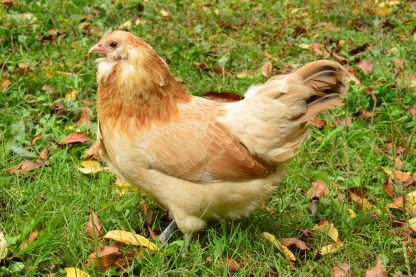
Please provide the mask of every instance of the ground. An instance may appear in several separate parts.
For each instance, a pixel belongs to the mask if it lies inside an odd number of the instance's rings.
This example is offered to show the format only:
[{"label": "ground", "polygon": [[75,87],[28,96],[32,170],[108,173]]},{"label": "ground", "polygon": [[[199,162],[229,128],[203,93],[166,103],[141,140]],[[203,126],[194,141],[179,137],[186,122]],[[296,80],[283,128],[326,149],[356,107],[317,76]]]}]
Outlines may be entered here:
[{"label": "ground", "polygon": [[[416,216],[413,210],[386,209],[386,205],[414,190],[416,110],[416,28],[416,3],[412,1],[307,1],[211,1],[25,1],[1,0],[0,5],[0,63],[1,73],[0,164],[2,168],[0,179],[0,232],[6,236],[8,256],[0,261],[0,275],[30,276],[65,275],[64,267],[78,267],[93,276],[139,275],[144,276],[227,276],[330,276],[335,266],[347,262],[356,276],[361,276],[380,259],[389,274],[416,275],[416,226],[408,226],[409,219]],[[174,75],[182,80],[192,94],[201,95],[209,91],[243,93],[251,84],[265,82],[261,67],[271,61],[273,74],[284,74],[308,62],[324,58],[340,61],[355,76],[342,106],[314,121],[310,135],[301,152],[288,166],[286,179],[277,189],[266,211],[260,211],[241,221],[214,223],[196,238],[185,255],[178,254],[182,236],[176,233],[169,248],[152,253],[146,251],[129,259],[129,264],[105,270],[86,262],[99,243],[112,243],[86,235],[84,230],[90,213],[95,210],[106,232],[118,229],[149,236],[148,225],[156,234],[167,225],[166,213],[147,197],[138,192],[120,195],[115,188],[115,177],[107,172],[86,175],[77,170],[81,162],[87,159],[85,152],[95,139],[96,117],[94,102],[96,95],[94,57],[87,56],[87,51],[105,32],[120,28],[127,29],[149,42],[168,63]],[[267,231],[277,238],[298,238],[308,243],[309,250],[300,250],[290,246],[298,261],[292,262],[261,235]],[[314,226],[324,220],[334,223],[343,244],[335,253],[322,255],[321,248],[331,242],[325,234],[314,231]],[[324,181],[330,194],[312,199],[306,194],[315,180]],[[84,132],[92,139],[88,142],[62,145],[57,143],[73,132]],[[38,163],[28,172],[21,168],[12,168],[26,159]],[[147,221],[140,200],[146,201],[153,213],[152,222]],[[119,246],[125,255],[138,247]],[[37,157],[44,148],[50,148],[49,157]],[[21,246],[35,230],[38,234],[37,238]],[[85,124],[77,124],[83,110]],[[316,204],[314,213],[309,210],[311,201]],[[357,202],[356,194],[363,198]]]}]

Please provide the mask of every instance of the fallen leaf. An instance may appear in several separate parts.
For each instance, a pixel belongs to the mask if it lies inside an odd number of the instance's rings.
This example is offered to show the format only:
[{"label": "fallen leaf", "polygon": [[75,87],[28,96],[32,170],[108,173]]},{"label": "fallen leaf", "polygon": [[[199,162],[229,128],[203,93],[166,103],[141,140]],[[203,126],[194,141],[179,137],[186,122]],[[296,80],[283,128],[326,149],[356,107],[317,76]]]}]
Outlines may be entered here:
[{"label": "fallen leaf", "polygon": [[203,94],[203,97],[214,101],[221,102],[236,102],[243,99],[243,97],[237,94],[230,92],[217,92],[211,91]]},{"label": "fallen leaf", "polygon": [[33,145],[40,139],[42,138],[42,134],[38,134],[36,135],[32,138],[31,143]]},{"label": "fallen leaf", "polygon": [[117,178],[116,183],[115,181],[116,188],[120,196],[121,195],[125,195],[125,194],[139,191],[138,187],[132,184],[131,184],[124,180],[120,178]]},{"label": "fallen leaf", "polygon": [[316,55],[321,56],[323,56],[323,53],[321,49],[321,44],[319,43],[313,43],[310,47],[309,49]]},{"label": "fallen leaf", "polygon": [[88,158],[96,158],[94,159],[100,160],[99,149],[100,149],[100,145],[98,141],[96,141],[87,149],[85,153]]},{"label": "fallen leaf", "polygon": [[404,69],[405,60],[403,59],[392,59],[392,61],[394,65],[393,71],[396,73],[398,73]]},{"label": "fallen leaf", "polygon": [[339,118],[341,117],[335,116],[335,120],[338,125],[347,127],[351,125],[352,121],[352,117],[350,116],[349,116],[344,119]]},{"label": "fallen leaf", "polygon": [[342,241],[339,241],[335,243],[332,243],[321,248],[319,250],[320,255],[324,256],[326,255],[335,253],[341,249],[344,245]]},{"label": "fallen leaf", "polygon": [[20,250],[24,249],[28,247],[30,243],[34,242],[38,237],[39,233],[38,230],[34,229],[36,230],[34,230],[30,233],[29,238],[25,240],[20,244],[19,249]]},{"label": "fallen leaf", "polygon": [[408,220],[408,223],[411,230],[412,228],[412,231],[416,232],[416,217],[413,218]]},{"label": "fallen leaf", "polygon": [[416,107],[414,106],[410,106],[409,108],[409,112],[414,116],[416,116]]},{"label": "fallen leaf", "polygon": [[356,218],[357,215],[356,215],[355,211],[351,209],[347,209],[349,214],[349,217],[352,218]]},{"label": "fallen leaf", "polygon": [[376,266],[366,272],[364,276],[367,277],[386,277],[388,276],[384,266],[381,260],[379,259],[377,259],[377,263]]},{"label": "fallen leaf", "polygon": [[1,81],[0,88],[2,92],[5,92],[12,83],[10,79],[6,78],[5,78]]},{"label": "fallen leaf", "polygon": [[385,7],[383,8],[377,8],[375,11],[376,15],[379,16],[385,16],[390,14],[394,11],[393,10],[392,8]]},{"label": "fallen leaf", "polygon": [[335,58],[335,60],[342,64],[346,63],[347,62],[347,58],[344,57],[338,53],[334,51],[330,54]]},{"label": "fallen leaf", "polygon": [[147,203],[144,199],[142,199],[139,204],[140,207],[143,212],[144,215],[146,219],[146,224],[149,225],[152,223],[153,217],[153,213],[151,209]]},{"label": "fallen leaf", "polygon": [[273,66],[272,61],[269,61],[265,63],[262,67],[262,72],[263,76],[267,77],[265,78],[270,78],[272,76]]},{"label": "fallen leaf", "polygon": [[31,171],[44,165],[44,162],[41,160],[36,162],[28,161],[30,160],[25,160],[19,164],[9,168],[5,169],[5,171],[6,171],[13,174],[23,174]]},{"label": "fallen leaf", "polygon": [[4,259],[5,258],[6,258],[8,252],[7,243],[6,238],[5,240],[5,236],[1,231],[0,234],[0,261]]},{"label": "fallen leaf", "polygon": [[55,93],[55,89],[51,86],[49,85],[44,85],[43,87],[42,85],[42,90],[51,95]]},{"label": "fallen leaf", "polygon": [[[39,154],[39,158],[41,161],[45,161],[48,157],[50,152],[49,149],[50,148],[46,148],[42,150]],[[39,160],[38,161],[39,163]]]},{"label": "fallen leaf", "polygon": [[347,277],[348,275],[348,273],[351,267],[348,263],[343,263],[339,265],[334,267],[332,270],[332,277]]},{"label": "fallen leaf", "polygon": [[168,18],[166,17],[170,17],[170,16],[169,12],[163,9],[162,10],[161,8],[160,13],[162,16],[163,17]]},{"label": "fallen leaf", "polygon": [[86,133],[84,132],[75,132],[70,134],[62,140],[58,142],[57,143],[57,144],[62,145],[73,144],[78,143],[82,143],[90,141],[90,139]]},{"label": "fallen leaf", "polygon": [[309,122],[310,124],[319,129],[323,129],[325,127],[326,123],[325,121],[319,118],[315,117],[309,120]]},{"label": "fallen leaf", "polygon": [[73,89],[69,91],[65,94],[65,99],[68,100],[74,100],[79,93],[81,91],[77,89]]},{"label": "fallen leaf", "polygon": [[225,259],[224,257],[224,261],[227,265],[228,270],[234,272],[238,271],[239,267],[240,267],[238,262],[234,259],[230,257],[226,257]]},{"label": "fallen leaf", "polygon": [[85,232],[87,236],[92,237],[102,236],[103,232],[103,227],[101,222],[98,216],[95,212],[91,212],[93,213],[90,213],[88,221],[85,228]]},{"label": "fallen leaf", "polygon": [[119,247],[115,246],[106,246],[102,247],[98,247],[98,249],[89,255],[89,258],[93,264],[97,266],[100,265],[104,267],[105,268],[112,266],[121,256],[120,252],[119,251]]},{"label": "fallen leaf", "polygon": [[395,197],[394,194],[394,184],[390,177],[391,176],[389,176],[383,185],[383,189],[389,197],[393,198]]},{"label": "fallen leaf", "polygon": [[14,0],[1,0],[1,3],[8,8],[12,7],[14,4]]},{"label": "fallen leaf", "polygon": [[290,247],[292,245],[297,245],[295,246],[301,250],[305,250],[309,249],[308,245],[303,241],[299,239],[295,238],[283,238],[282,241],[282,245],[288,247]]},{"label": "fallen leaf", "polygon": [[330,194],[330,191],[326,184],[322,181],[321,180],[317,180],[313,182],[312,183],[312,187],[307,191],[306,196],[309,199],[320,199]]},{"label": "fallen leaf", "polygon": [[314,226],[314,230],[321,232],[325,234],[329,237],[335,242],[338,242],[339,240],[339,236],[338,231],[335,227],[333,223],[330,222],[325,220]]},{"label": "fallen leaf", "polygon": [[369,60],[363,60],[365,61],[361,61],[358,65],[358,66],[364,73],[366,75],[370,74],[373,70],[373,62]]},{"label": "fallen leaf", "polygon": [[396,170],[395,172],[395,176],[398,181],[402,182],[406,182],[410,179],[411,175],[411,173],[409,172],[404,172]]},{"label": "fallen leaf", "polygon": [[130,29],[133,24],[131,20],[128,20],[126,21],[118,27],[120,28],[118,29],[124,30],[126,30]]},{"label": "fallen leaf", "polygon": [[156,251],[160,248],[154,244],[148,239],[140,235],[138,235],[134,233],[121,230],[112,230],[105,235],[104,238],[111,239],[118,241],[125,244],[129,244],[138,246],[142,246],[147,248],[152,251]]},{"label": "fallen leaf", "polygon": [[285,246],[280,243],[275,237],[275,236],[267,232],[263,232],[262,235],[269,241],[282,253],[291,261],[294,262],[296,261],[296,258],[292,252]]},{"label": "fallen leaf", "polygon": [[78,170],[85,174],[93,174],[104,171],[108,171],[108,168],[106,167],[101,166],[100,162],[92,160],[87,160],[80,163],[81,167],[78,167]]},{"label": "fallen leaf", "polygon": [[308,204],[308,208],[312,216],[316,216],[317,215],[318,207],[319,200],[317,199],[312,199],[311,203]]},{"label": "fallen leaf", "polygon": [[90,119],[93,114],[91,108],[86,107],[82,109],[80,118],[79,119],[77,123],[78,126],[84,125],[88,128],[90,128],[91,127],[91,123]]},{"label": "fallen leaf", "polygon": [[67,277],[89,277],[91,276],[87,273],[77,268],[69,267],[71,268],[66,268],[64,269],[67,275]]}]

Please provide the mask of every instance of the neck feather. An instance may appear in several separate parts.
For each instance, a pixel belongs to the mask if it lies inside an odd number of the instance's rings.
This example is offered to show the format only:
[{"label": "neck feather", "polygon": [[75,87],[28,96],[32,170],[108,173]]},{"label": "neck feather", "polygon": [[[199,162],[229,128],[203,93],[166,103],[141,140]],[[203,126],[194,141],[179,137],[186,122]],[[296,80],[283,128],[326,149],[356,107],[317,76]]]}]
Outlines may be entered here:
[{"label": "neck feather", "polygon": [[133,128],[138,130],[144,127],[149,127],[153,121],[166,122],[170,120],[178,114],[177,104],[190,101],[190,96],[171,74],[168,67],[162,59],[155,53],[149,53],[147,57],[143,57],[132,61],[128,60],[119,62],[111,62],[101,61],[98,66],[97,77],[98,85],[97,109],[100,122],[107,121],[111,124],[119,125],[124,129],[128,130]]}]

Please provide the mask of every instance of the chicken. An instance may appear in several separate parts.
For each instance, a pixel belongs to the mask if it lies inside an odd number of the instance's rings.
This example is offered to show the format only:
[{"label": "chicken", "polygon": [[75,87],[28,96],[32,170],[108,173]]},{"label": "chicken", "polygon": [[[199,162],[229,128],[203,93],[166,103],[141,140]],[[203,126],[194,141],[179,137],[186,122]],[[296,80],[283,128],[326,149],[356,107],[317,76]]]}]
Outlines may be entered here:
[{"label": "chicken", "polygon": [[144,192],[170,211],[173,221],[159,238],[164,242],[176,226],[189,238],[192,234],[205,228],[208,220],[229,218],[238,219],[248,215],[256,209],[263,207],[284,175],[284,164],[297,154],[308,133],[308,120],[320,113],[341,104],[348,85],[348,73],[336,62],[323,60],[310,63],[291,74],[272,77],[266,83],[250,87],[243,100],[231,103],[218,102],[190,95],[173,77],[167,64],[146,42],[129,32],[116,31],[106,34],[89,52],[104,55],[97,60],[97,81],[98,85],[97,108],[99,125],[97,137],[100,144],[100,154],[115,174],[138,186]]}]

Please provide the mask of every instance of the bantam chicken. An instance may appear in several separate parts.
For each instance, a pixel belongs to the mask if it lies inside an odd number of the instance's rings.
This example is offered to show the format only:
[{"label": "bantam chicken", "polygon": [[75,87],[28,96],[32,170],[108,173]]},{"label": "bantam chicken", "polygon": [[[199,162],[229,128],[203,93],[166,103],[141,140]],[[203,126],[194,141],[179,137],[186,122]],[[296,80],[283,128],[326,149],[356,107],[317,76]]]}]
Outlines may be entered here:
[{"label": "bantam chicken", "polygon": [[272,77],[266,83],[249,88],[243,100],[231,103],[218,102],[190,95],[172,75],[167,64],[146,42],[129,32],[116,31],[106,34],[89,52],[104,55],[97,60],[97,79],[98,85],[97,108],[99,125],[98,136],[101,156],[115,173],[135,185],[170,211],[173,221],[159,237],[162,242],[166,241],[172,231],[177,227],[189,238],[195,233],[205,228],[208,220],[226,218],[237,219],[248,215],[257,208],[261,208],[272,195],[276,185],[281,181],[284,173],[283,165],[298,153],[301,145],[307,136],[308,121],[319,113],[339,105],[348,85],[348,73],[336,62],[323,60],[310,63],[291,74]]}]

